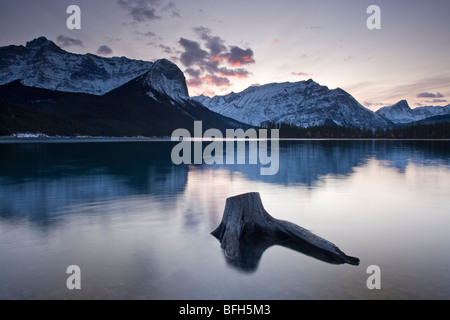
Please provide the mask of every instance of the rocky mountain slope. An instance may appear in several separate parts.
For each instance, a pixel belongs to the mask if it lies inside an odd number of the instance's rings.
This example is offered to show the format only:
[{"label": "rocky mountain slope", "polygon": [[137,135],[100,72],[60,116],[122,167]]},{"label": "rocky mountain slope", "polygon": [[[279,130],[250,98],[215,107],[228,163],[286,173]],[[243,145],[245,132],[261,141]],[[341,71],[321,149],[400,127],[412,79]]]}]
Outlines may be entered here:
[{"label": "rocky mountain slope", "polygon": [[105,58],[90,54],[82,55],[66,52],[51,41],[41,37],[28,42],[25,46],[17,46],[13,45],[0,48],[0,84],[6,84],[16,80],[21,80],[23,84],[27,86],[67,92],[87,93],[97,95],[102,95],[149,71],[153,65],[152,62],[133,60],[123,57]]},{"label": "rocky mountain slope", "polygon": [[430,118],[440,116],[450,115],[450,105],[443,107],[428,106],[411,109],[407,101],[403,100],[391,106],[380,108],[376,113],[397,124],[407,124],[424,120]]},{"label": "rocky mountain slope", "polygon": [[311,80],[292,83],[274,83],[256,87],[251,87],[240,93],[234,93],[224,96],[209,97],[201,96],[193,98],[211,110],[223,115],[245,123],[257,126],[268,122],[285,123],[302,127],[307,127],[328,124],[335,124],[341,126],[368,128],[372,129],[389,127],[391,122],[362,106],[349,94],[340,88],[332,90]]},{"label": "rocky mountain slope", "polygon": [[[17,78],[19,79],[0,86],[0,135],[10,135],[20,133],[40,133],[49,135],[74,136],[79,135],[120,137],[125,136],[170,136],[175,129],[184,128],[193,131],[194,121],[203,121],[203,128],[230,129],[247,126],[234,120],[221,116],[189,98],[184,74],[174,63],[164,59],[151,63],[135,61],[123,58],[101,58],[90,55],[73,55],[62,50],[53,43],[42,37],[27,44],[27,47],[6,47],[0,49],[0,60],[3,65],[1,75],[4,82]],[[21,61],[20,57],[27,56],[29,60],[33,53],[37,60],[24,61],[24,65],[8,63],[12,61]],[[78,71],[74,71],[69,66],[71,64],[78,66]],[[22,54],[10,54],[15,50]],[[91,62],[87,65],[83,65],[87,61]],[[28,63],[30,70],[26,70]]]}]

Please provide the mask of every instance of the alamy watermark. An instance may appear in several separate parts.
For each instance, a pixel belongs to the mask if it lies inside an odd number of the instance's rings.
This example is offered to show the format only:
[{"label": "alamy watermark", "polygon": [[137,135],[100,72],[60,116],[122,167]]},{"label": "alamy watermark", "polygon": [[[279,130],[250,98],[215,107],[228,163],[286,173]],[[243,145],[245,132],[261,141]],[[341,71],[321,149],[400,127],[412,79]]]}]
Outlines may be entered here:
[{"label": "alamy watermark", "polygon": [[[210,165],[215,164],[225,164],[229,165],[238,164],[262,165],[260,172],[261,175],[276,175],[279,170],[279,129],[272,129],[270,138],[268,138],[268,129],[259,129],[258,133],[256,129],[249,129],[245,131],[242,129],[227,129],[225,138],[220,130],[216,129],[209,129],[203,133],[203,128],[201,120],[194,122],[194,137],[191,137],[191,133],[185,129],[178,129],[173,132],[172,137],[172,141],[182,141],[172,149],[171,156],[173,163],[177,165],[186,164],[195,164],[199,165],[204,164]],[[210,141],[212,142],[203,149],[203,143]],[[246,149],[247,144],[249,146],[248,151],[248,162],[247,164]]]},{"label": "alamy watermark", "polygon": [[[75,30],[73,29],[80,30],[81,28],[81,8],[77,5],[71,5],[67,7],[66,13],[70,15],[67,19],[66,25],[69,30]],[[381,30],[381,8],[377,5],[370,5],[365,12],[371,16],[367,20],[366,25],[369,30]]]},{"label": "alamy watermark", "polygon": [[372,265],[367,268],[367,274],[370,274],[366,282],[366,285],[369,290],[381,290],[381,268],[376,265]]},{"label": "alamy watermark", "polygon": [[81,290],[81,270],[79,266],[76,265],[72,265],[67,268],[66,273],[70,275],[66,281],[66,285],[69,290]]},{"label": "alamy watermark", "polygon": [[81,10],[79,6],[75,5],[71,5],[67,8],[66,13],[71,15],[67,18],[66,25],[69,30],[72,30],[77,29],[77,30],[81,29]]},{"label": "alamy watermark", "polygon": [[366,24],[368,29],[371,30],[380,30],[381,28],[381,8],[376,5],[372,5],[367,8],[367,14],[371,14],[371,16],[367,19],[367,23]]}]

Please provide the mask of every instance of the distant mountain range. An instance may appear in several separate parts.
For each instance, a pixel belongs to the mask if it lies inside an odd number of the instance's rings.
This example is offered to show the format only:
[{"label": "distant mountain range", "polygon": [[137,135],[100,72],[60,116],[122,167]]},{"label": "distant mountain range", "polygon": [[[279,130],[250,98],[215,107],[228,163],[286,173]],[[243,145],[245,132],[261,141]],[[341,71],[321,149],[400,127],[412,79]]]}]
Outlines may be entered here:
[{"label": "distant mountain range", "polygon": [[349,94],[340,88],[332,90],[311,80],[293,83],[275,83],[249,88],[240,93],[232,93],[225,96],[189,98],[184,73],[173,63],[164,59],[153,62],[134,60],[124,58],[105,58],[90,54],[82,55],[67,52],[42,36],[29,42],[24,46],[9,46],[0,48],[0,136],[26,132],[43,133],[50,135],[139,136],[169,136],[177,127],[192,130],[194,120],[202,120],[205,128],[231,129],[240,127],[259,126],[271,123],[286,123],[302,127],[332,125],[370,129],[387,128],[416,122],[431,123],[449,121],[450,107],[427,107],[411,109],[405,100],[391,106],[380,109],[376,113],[364,107]]},{"label": "distant mountain range", "polygon": [[[442,122],[438,119],[446,119],[446,115],[450,116],[450,105],[443,107],[436,107],[432,106],[420,107],[413,109],[411,109],[407,101],[403,100],[391,106],[379,109],[376,113],[381,116],[391,121],[396,124],[401,125],[414,123],[418,122],[423,123],[429,123]],[[429,119],[426,121],[424,120]]]}]

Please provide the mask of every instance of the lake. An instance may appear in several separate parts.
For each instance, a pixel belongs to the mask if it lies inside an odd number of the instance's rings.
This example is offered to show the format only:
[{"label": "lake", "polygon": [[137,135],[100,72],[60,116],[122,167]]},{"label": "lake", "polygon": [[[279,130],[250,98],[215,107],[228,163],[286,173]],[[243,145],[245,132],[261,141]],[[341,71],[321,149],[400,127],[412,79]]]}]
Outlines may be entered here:
[{"label": "lake", "polygon": [[[158,141],[138,141],[31,143],[0,143],[0,299],[450,299],[450,141],[280,141],[280,172],[274,176],[261,176],[259,165],[173,165],[170,156],[174,143]],[[360,266],[330,264],[282,246],[273,246],[267,249],[251,268],[241,268],[228,262],[221,249],[219,241],[210,234],[220,223],[224,209],[226,198],[246,192],[259,192],[266,210],[274,217],[295,223],[336,244],[342,251],[361,260]],[[66,268],[77,264],[81,269],[81,290],[69,291],[66,286]],[[367,269],[371,264],[381,268],[381,290],[369,290],[366,285]]]}]

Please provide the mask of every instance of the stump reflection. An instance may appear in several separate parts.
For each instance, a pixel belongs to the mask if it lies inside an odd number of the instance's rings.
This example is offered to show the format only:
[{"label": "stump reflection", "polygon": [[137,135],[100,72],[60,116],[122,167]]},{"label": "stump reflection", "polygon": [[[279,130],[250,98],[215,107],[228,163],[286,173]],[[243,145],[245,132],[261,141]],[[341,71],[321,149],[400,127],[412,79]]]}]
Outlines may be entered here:
[{"label": "stump reflection", "polygon": [[359,259],[348,256],[332,243],[315,235],[307,230],[289,222],[275,219],[265,211],[259,193],[248,193],[227,199],[226,205],[222,221],[218,228],[212,233],[220,242],[228,263],[241,270],[248,272],[255,272],[263,254],[269,247],[276,245],[282,246],[331,264],[344,264],[359,265]]}]

